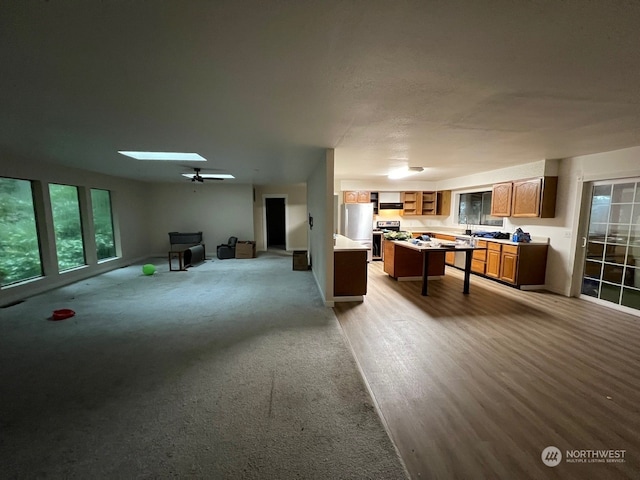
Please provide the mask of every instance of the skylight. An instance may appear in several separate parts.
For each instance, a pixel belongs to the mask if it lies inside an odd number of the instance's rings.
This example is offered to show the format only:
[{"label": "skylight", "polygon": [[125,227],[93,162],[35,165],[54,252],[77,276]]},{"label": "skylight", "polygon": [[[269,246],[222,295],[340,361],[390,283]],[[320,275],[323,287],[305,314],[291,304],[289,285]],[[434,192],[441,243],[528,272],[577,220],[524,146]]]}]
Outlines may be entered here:
[{"label": "skylight", "polygon": [[139,160],[171,161],[206,161],[206,159],[196,153],[168,152],[159,152],[137,151],[119,151],[117,152],[124,155]]}]

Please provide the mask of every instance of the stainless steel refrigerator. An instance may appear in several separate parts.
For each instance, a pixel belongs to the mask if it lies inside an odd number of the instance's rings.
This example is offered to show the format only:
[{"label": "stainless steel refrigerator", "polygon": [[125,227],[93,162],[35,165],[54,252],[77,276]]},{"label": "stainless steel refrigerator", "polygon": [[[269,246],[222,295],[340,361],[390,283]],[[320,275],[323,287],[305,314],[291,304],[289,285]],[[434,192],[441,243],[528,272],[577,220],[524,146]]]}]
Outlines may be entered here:
[{"label": "stainless steel refrigerator", "polygon": [[373,204],[369,203],[355,203],[353,204],[343,204],[341,214],[341,234],[352,240],[359,242],[369,247],[368,256],[368,261],[372,261],[373,227]]}]

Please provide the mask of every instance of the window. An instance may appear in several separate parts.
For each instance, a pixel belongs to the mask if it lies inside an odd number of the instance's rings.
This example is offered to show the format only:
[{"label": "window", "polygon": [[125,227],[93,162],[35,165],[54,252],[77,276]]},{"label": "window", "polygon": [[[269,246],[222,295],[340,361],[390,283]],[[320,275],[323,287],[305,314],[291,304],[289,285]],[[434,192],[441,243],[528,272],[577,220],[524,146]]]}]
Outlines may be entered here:
[{"label": "window", "polygon": [[73,186],[51,184],[49,187],[51,204],[53,219],[59,270],[61,271],[85,265],[85,261],[84,244],[82,236],[82,228],[78,192],[78,188]]},{"label": "window", "polygon": [[30,181],[5,178],[0,178],[0,285],[2,286],[37,277],[42,276],[42,267],[33,199],[32,186]]},{"label": "window", "polygon": [[492,191],[485,191],[483,192],[477,192],[460,194],[460,198],[458,216],[458,223],[466,225],[479,225],[503,227],[503,218],[491,216],[491,207]]},{"label": "window", "polygon": [[108,190],[91,189],[91,194],[97,256],[98,261],[115,257],[116,253],[114,238],[110,193]]}]

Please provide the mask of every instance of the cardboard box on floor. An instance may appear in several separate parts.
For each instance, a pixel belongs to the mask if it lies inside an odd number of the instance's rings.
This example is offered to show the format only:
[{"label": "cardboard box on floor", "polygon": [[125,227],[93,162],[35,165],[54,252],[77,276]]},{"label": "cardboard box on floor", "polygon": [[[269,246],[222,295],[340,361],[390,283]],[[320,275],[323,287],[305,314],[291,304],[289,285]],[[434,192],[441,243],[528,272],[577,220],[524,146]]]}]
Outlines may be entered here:
[{"label": "cardboard box on floor", "polygon": [[238,241],[236,244],[235,254],[235,258],[245,259],[252,258],[256,257],[256,241]]},{"label": "cardboard box on floor", "polygon": [[293,270],[308,270],[308,264],[307,251],[298,251],[293,251]]}]

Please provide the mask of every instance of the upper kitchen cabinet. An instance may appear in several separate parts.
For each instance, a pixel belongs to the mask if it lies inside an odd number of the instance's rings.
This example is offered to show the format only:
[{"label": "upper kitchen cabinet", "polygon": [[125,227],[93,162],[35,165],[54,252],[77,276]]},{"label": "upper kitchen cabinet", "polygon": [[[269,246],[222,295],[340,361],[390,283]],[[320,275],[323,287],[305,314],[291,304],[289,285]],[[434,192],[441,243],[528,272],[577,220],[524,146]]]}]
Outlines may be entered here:
[{"label": "upper kitchen cabinet", "polygon": [[494,184],[492,192],[492,205],[491,212],[492,216],[513,217],[524,217],[553,218],[555,214],[555,205],[557,189],[557,177],[544,177]]},{"label": "upper kitchen cabinet", "polygon": [[540,178],[518,181],[513,183],[513,199],[511,216],[516,217],[529,217],[552,218],[555,216],[555,207],[558,177],[544,177]]},{"label": "upper kitchen cabinet", "polygon": [[512,182],[504,182],[506,183],[494,184],[492,189],[491,212],[491,216],[496,216],[507,217],[511,215],[511,208],[513,184]]},{"label": "upper kitchen cabinet", "polygon": [[436,192],[437,198],[437,204],[436,215],[443,215],[448,216],[451,212],[451,190],[444,190]]},{"label": "upper kitchen cabinet", "polygon": [[418,215],[422,215],[422,192],[414,191],[409,192],[402,192],[401,200],[403,204],[403,209],[402,214],[405,216]]},{"label": "upper kitchen cabinet", "polygon": [[437,196],[436,192],[422,192],[421,199],[421,209],[422,215],[435,215],[437,210]]},{"label": "upper kitchen cabinet", "polygon": [[370,203],[371,199],[370,198],[370,191],[343,191],[343,203]]},{"label": "upper kitchen cabinet", "polygon": [[422,192],[422,202],[421,215],[449,215],[451,206],[451,190],[446,190],[444,191],[426,191]]},{"label": "upper kitchen cabinet", "polygon": [[451,190],[444,191],[420,191],[402,192],[402,200],[404,205],[403,216],[420,215],[449,215],[451,207]]}]

